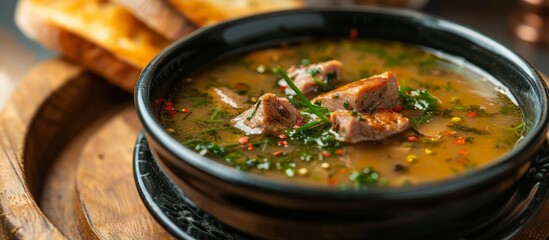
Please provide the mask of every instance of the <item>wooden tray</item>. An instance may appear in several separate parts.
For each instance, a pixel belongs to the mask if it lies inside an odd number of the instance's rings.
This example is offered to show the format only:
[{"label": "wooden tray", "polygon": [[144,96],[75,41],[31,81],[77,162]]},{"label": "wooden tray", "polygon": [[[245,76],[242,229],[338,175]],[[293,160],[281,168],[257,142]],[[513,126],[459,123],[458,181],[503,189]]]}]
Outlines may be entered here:
[{"label": "wooden tray", "polygon": [[[3,150],[0,156],[0,238],[47,239],[167,239],[173,237],[158,224],[145,208],[138,194],[132,173],[132,156],[136,139],[141,127],[134,112],[131,95],[107,84],[99,78],[64,60],[55,59],[40,64],[27,74],[0,114],[0,146]],[[549,239],[549,204],[546,204],[534,221],[519,235],[518,239]]]}]

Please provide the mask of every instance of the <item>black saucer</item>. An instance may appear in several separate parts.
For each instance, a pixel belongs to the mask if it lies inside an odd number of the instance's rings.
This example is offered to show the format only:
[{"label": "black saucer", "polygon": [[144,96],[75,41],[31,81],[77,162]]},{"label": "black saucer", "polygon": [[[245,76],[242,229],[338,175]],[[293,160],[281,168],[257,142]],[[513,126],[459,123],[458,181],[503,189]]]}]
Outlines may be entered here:
[{"label": "black saucer", "polygon": [[[133,160],[134,175],[139,193],[146,207],[161,225],[175,237],[182,239],[252,239],[252,237],[237,231],[219,222],[196,207],[175,184],[171,182],[160,168],[151,154],[148,144],[143,132],[137,137]],[[546,141],[533,160],[533,164],[526,175],[520,182],[516,191],[504,207],[493,216],[490,221],[469,231],[462,239],[511,239],[527,226],[543,206],[549,195],[549,147]]]}]

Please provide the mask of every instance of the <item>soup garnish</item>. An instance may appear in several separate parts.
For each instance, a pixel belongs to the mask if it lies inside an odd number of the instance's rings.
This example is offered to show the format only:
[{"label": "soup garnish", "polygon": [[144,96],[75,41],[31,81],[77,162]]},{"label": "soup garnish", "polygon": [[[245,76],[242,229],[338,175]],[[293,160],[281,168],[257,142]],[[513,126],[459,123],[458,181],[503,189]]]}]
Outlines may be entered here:
[{"label": "soup garnish", "polygon": [[521,108],[512,101],[508,92],[487,74],[464,61],[420,47],[393,42],[370,40],[326,40],[255,51],[214,63],[184,79],[171,97],[157,101],[162,110],[162,123],[170,134],[184,145],[205,156],[238,169],[271,178],[295,183],[361,189],[374,185],[396,186],[427,183],[445,179],[488,164],[512,148],[523,135],[524,127]]}]

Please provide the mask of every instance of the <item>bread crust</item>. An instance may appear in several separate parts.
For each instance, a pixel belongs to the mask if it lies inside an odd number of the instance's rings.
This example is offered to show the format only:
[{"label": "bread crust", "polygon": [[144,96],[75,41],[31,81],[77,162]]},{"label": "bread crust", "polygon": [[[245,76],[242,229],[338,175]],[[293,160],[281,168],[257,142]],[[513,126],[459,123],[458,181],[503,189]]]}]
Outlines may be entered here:
[{"label": "bread crust", "polygon": [[197,26],[204,26],[213,24],[225,20],[263,12],[302,7],[304,4],[302,0],[221,0],[168,0],[178,11],[193,21]]},{"label": "bread crust", "polygon": [[[261,12],[286,8],[295,8],[301,6],[301,0],[280,0],[274,1],[256,0],[103,0],[19,0],[15,15],[16,23],[22,32],[45,47],[59,52],[70,60],[80,64],[101,76],[113,84],[131,92],[141,71],[153,57],[171,42],[159,34],[159,32],[170,39],[176,39],[191,32],[197,26],[202,26],[235,17]],[[186,18],[196,21],[197,25],[191,25]]]},{"label": "bread crust", "polygon": [[48,22],[33,10],[33,5],[25,1],[19,1],[16,10],[15,21],[20,30],[27,36],[48,48],[59,52],[68,59],[81,65],[104,78],[113,84],[129,92],[133,92],[135,84],[141,70],[125,62],[107,50],[76,35]]},{"label": "bread crust", "polygon": [[197,28],[190,20],[189,20],[177,11],[165,0],[110,0],[123,6],[130,11],[140,20],[149,26],[149,27],[170,40],[176,40],[188,34]]}]

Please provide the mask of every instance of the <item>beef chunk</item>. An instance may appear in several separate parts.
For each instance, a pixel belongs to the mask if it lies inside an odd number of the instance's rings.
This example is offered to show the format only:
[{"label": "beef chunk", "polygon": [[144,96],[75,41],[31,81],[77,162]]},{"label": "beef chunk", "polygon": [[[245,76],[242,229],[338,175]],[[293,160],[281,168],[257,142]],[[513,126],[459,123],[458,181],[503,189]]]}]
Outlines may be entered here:
[{"label": "beef chunk", "polygon": [[283,98],[279,98],[274,94],[270,93],[266,93],[258,99],[258,102],[235,118],[231,120],[231,124],[235,127],[240,129],[248,135],[253,134],[277,134],[281,133],[288,128],[294,125],[299,112],[293,107],[287,99]]},{"label": "beef chunk", "polygon": [[363,141],[374,141],[383,139],[389,136],[403,131],[410,127],[409,120],[398,113],[393,112],[389,110],[382,110],[370,114],[366,114],[345,110],[339,110],[331,113],[330,119],[332,123],[332,129],[337,132],[342,141],[351,143],[355,143]]},{"label": "beef chunk", "polygon": [[371,111],[380,108],[391,108],[399,103],[399,98],[398,87],[395,75],[391,72],[384,72],[383,74],[377,75],[371,77],[347,84],[331,91],[320,95],[312,100],[313,104],[319,102],[321,106],[325,107],[331,111],[347,109],[345,110],[353,110],[361,112]]},{"label": "beef chunk", "polygon": [[[306,67],[302,66],[292,66],[286,71],[289,77],[300,91],[304,93],[312,92],[316,90],[327,91],[334,88],[334,82],[340,80],[342,75],[342,63],[336,60],[331,60],[326,62],[316,64],[312,64]],[[292,89],[288,87],[284,79],[278,81],[279,86],[287,87],[285,89],[286,94],[295,95],[295,93]]]}]

